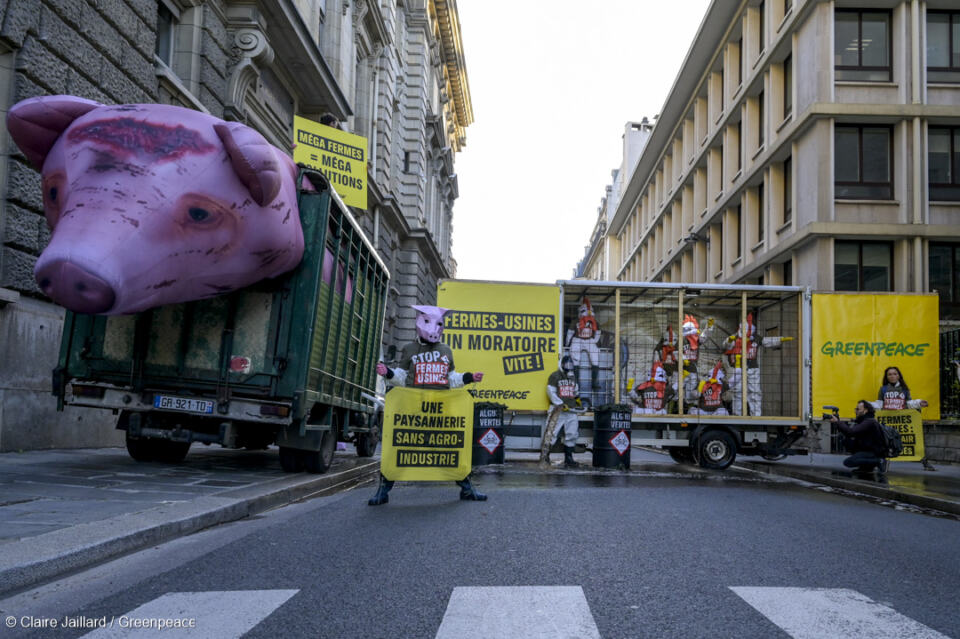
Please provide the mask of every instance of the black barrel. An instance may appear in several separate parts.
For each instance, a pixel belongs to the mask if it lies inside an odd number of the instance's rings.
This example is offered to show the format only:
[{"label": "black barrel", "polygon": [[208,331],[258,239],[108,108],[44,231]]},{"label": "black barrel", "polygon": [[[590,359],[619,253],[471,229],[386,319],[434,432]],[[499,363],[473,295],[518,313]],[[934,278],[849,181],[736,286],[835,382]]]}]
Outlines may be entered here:
[{"label": "black barrel", "polygon": [[475,403],[472,457],[472,465],[504,464],[504,438],[503,413],[505,406],[501,404],[485,402]]},{"label": "black barrel", "polygon": [[593,467],[602,468],[629,469],[630,465],[631,435],[631,419],[632,411],[630,407],[626,405],[606,404],[595,409],[594,419]]}]

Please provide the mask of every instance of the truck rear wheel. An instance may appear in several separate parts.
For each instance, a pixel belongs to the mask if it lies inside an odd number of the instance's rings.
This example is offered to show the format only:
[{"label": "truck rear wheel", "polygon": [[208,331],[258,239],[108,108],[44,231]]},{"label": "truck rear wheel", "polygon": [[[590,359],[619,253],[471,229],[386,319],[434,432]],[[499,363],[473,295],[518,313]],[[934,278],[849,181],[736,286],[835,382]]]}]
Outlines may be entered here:
[{"label": "truck rear wheel", "polygon": [[356,445],[357,455],[360,457],[372,457],[375,453],[378,444],[380,439],[380,430],[378,425],[373,424],[368,433],[361,433],[357,435]]},{"label": "truck rear wheel", "polygon": [[323,433],[319,451],[300,451],[306,471],[315,474],[321,474],[326,472],[332,463],[336,447],[337,439],[336,433],[332,429]]},{"label": "truck rear wheel", "polygon": [[688,447],[676,447],[670,446],[668,450],[670,457],[676,462],[682,464],[693,464],[694,462],[693,450]]},{"label": "truck rear wheel", "polygon": [[279,458],[282,469],[286,472],[293,473],[303,471],[303,465],[299,449],[281,446],[279,449]]},{"label": "truck rear wheel", "polygon": [[154,459],[160,462],[174,464],[182,462],[186,456],[190,447],[190,442],[184,442],[165,440],[146,440],[154,444]]},{"label": "truck rear wheel", "polygon": [[724,470],[732,464],[736,456],[736,445],[732,436],[724,430],[711,430],[700,436],[698,444],[699,450],[699,463],[701,467],[716,470]]},{"label": "truck rear wheel", "polygon": [[128,433],[126,437],[126,447],[131,458],[139,462],[146,462],[154,460],[154,450],[149,440],[145,438],[132,438]]}]

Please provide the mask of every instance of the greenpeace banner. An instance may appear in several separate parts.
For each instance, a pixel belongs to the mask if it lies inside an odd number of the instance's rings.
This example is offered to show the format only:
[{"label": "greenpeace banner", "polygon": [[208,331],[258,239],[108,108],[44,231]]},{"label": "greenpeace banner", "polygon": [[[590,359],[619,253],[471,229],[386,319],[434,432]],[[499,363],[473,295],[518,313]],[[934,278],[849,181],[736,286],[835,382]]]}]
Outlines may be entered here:
[{"label": "greenpeace banner", "polygon": [[466,390],[425,390],[396,386],[387,393],[384,415],[381,461],[381,473],[390,481],[425,481],[462,480],[471,472],[474,401]]},{"label": "greenpeace banner", "polygon": [[881,423],[893,427],[899,431],[904,450],[901,455],[890,461],[921,461],[925,455],[923,435],[923,427],[920,412],[916,410],[881,410],[876,412],[876,419]]},{"label": "greenpeace banner", "polygon": [[293,158],[295,162],[322,172],[346,205],[365,210],[367,206],[367,139],[363,137],[336,129],[298,116],[294,116],[294,145]]},{"label": "greenpeace banner", "polygon": [[[842,419],[853,419],[856,402],[862,399],[876,402],[886,366],[898,366],[909,388],[913,399],[925,399],[930,405],[922,410],[922,419],[935,420],[940,419],[939,373],[938,298],[936,294],[914,294],[818,293],[812,297],[812,394],[814,415],[820,415],[822,405],[838,405]],[[923,435],[918,421],[916,431]]]},{"label": "greenpeace banner", "polygon": [[549,404],[546,393],[546,385],[549,375],[557,369],[560,345],[558,321],[560,294],[558,286],[453,280],[443,280],[438,287],[438,305],[453,310],[445,316],[444,340],[453,351],[458,370],[484,372],[483,381],[470,391],[476,400],[505,404],[509,410],[546,410]]}]

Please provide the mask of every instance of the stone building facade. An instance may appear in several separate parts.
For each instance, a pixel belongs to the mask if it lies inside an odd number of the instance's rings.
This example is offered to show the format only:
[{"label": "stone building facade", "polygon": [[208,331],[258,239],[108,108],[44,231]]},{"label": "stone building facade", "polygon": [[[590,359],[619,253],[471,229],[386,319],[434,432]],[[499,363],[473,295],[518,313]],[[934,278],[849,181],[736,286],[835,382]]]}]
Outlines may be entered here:
[{"label": "stone building facade", "polygon": [[[414,336],[412,304],[435,302],[437,280],[456,275],[451,243],[453,204],[458,194],[453,156],[465,145],[465,130],[473,117],[455,0],[19,0],[0,3],[0,116],[15,102],[38,95],[71,94],[109,104],[158,102],[181,105],[252,126],[278,147],[290,149],[294,114],[318,121],[324,112],[336,116],[342,129],[369,138],[368,211],[353,211],[392,273],[383,342],[388,345],[406,342]],[[122,444],[110,415],[72,409],[57,414],[50,391],[51,371],[57,360],[63,311],[43,298],[32,276],[33,264],[50,237],[43,217],[39,177],[0,128],[0,333],[0,450]]]}]

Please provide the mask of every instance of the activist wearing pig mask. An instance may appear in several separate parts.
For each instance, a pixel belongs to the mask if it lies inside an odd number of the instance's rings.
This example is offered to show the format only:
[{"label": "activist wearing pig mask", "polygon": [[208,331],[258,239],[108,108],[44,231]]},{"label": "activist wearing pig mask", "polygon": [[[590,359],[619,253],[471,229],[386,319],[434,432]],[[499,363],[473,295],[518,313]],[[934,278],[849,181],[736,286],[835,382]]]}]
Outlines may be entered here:
[{"label": "activist wearing pig mask", "polygon": [[[443,317],[450,310],[433,306],[413,305],[413,309],[417,311],[416,323],[417,339],[402,348],[398,367],[390,369],[382,362],[378,362],[376,370],[390,385],[438,390],[454,388],[482,380],[483,372],[461,373],[455,371],[453,354],[449,346],[442,342],[443,332]],[[461,488],[460,500],[485,501],[488,496],[475,490],[468,475],[464,480],[455,482]],[[380,505],[389,502],[388,494],[394,483],[381,475],[377,493],[368,501],[368,505]]]}]

